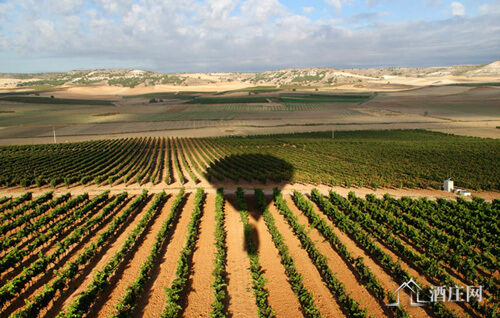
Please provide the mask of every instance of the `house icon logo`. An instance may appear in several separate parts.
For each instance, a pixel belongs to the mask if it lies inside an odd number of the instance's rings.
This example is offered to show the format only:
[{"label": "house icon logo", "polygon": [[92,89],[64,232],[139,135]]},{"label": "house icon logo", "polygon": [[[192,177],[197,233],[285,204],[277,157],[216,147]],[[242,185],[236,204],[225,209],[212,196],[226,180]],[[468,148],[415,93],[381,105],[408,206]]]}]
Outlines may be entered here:
[{"label": "house icon logo", "polygon": [[399,306],[400,304],[400,292],[405,290],[409,292],[410,294],[410,305],[413,306],[424,306],[431,302],[427,301],[420,300],[420,293],[422,289],[417,283],[412,280],[414,279],[410,279],[409,281],[404,283],[400,285],[398,289],[396,289],[394,293],[397,298],[397,302],[393,303],[386,304],[386,306]]}]

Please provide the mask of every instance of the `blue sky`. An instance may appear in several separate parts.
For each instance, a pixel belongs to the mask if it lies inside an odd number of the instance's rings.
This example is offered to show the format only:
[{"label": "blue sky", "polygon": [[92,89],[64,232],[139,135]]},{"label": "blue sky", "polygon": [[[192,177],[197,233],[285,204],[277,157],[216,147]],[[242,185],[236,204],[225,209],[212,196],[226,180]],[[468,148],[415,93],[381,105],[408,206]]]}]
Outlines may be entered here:
[{"label": "blue sky", "polygon": [[420,67],[459,64],[484,64],[500,59],[500,0],[481,1],[477,0],[448,1],[442,0],[300,0],[296,1],[274,0],[49,0],[0,0],[0,72],[38,72],[109,68],[135,68],[163,72],[261,71],[289,67],[333,67],[337,68],[396,67]]}]

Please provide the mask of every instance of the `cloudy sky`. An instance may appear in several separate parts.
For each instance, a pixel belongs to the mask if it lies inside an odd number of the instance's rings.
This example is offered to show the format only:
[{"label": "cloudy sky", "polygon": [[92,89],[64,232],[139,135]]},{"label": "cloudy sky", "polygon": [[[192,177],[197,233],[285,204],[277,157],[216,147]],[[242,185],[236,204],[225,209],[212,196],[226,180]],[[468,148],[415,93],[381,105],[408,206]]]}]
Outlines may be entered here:
[{"label": "cloudy sky", "polygon": [[500,59],[500,0],[481,1],[477,0],[446,1],[442,0],[170,0],[0,0],[0,72],[28,72],[67,71],[76,69],[135,68],[161,72],[226,71],[259,71],[283,68],[314,67],[358,68],[394,66],[418,67],[459,64],[484,64]]}]

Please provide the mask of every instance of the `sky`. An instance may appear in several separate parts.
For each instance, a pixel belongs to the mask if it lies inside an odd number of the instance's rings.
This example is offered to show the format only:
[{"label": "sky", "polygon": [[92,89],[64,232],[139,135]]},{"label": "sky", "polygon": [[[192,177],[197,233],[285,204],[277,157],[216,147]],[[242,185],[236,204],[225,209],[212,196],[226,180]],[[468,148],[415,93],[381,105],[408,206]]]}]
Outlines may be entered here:
[{"label": "sky", "polygon": [[168,73],[179,72],[256,72],[286,68],[330,67],[337,68],[399,67],[421,67],[463,64],[486,64],[500,59],[500,0],[479,1],[475,0],[448,1],[442,0],[164,0],[0,0],[0,72],[9,73],[61,72],[76,70],[128,68]]}]

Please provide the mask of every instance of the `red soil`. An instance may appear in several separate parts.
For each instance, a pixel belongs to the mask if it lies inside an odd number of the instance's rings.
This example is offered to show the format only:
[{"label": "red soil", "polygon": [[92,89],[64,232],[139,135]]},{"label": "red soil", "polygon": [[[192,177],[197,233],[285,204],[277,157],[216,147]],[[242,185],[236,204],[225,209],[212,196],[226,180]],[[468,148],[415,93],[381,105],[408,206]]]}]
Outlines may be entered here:
[{"label": "red soil", "polygon": [[[308,220],[296,206],[290,196],[286,195],[284,197],[289,207],[302,225],[309,231],[309,236],[315,243],[316,247],[328,260],[328,264],[332,271],[336,273],[336,277],[344,283],[347,291],[356,300],[360,302],[361,308],[368,308],[368,315],[373,314],[377,317],[382,317],[386,314],[378,301],[371,295],[367,289],[359,283],[353,272],[339,254],[334,251],[331,246],[315,228],[309,226]],[[289,245],[293,246],[293,243]]]},{"label": "red soil", "polygon": [[214,256],[216,252],[214,234],[215,224],[215,195],[209,193],[206,198],[200,225],[199,234],[192,260],[192,267],[190,276],[190,280],[188,283],[187,298],[185,299],[183,317],[208,317],[211,311],[211,305],[214,301],[213,292],[211,288],[211,284],[213,280],[212,272],[214,267]]},{"label": "red soil", "polygon": [[166,304],[166,295],[164,291],[164,287],[169,287],[175,278],[175,272],[177,265],[178,256],[185,243],[187,232],[187,227],[190,220],[190,215],[194,207],[194,195],[189,194],[183,198],[187,200],[178,219],[175,225],[174,231],[169,239],[161,259],[158,259],[159,263],[152,272],[150,282],[146,285],[142,296],[139,300],[138,304],[133,313],[133,317],[159,317]]},{"label": "red soil", "polygon": [[275,247],[270,234],[260,212],[256,210],[253,194],[247,202],[249,211],[249,224],[256,229],[258,241],[258,251],[261,265],[264,276],[267,281],[265,288],[269,291],[268,299],[269,303],[272,307],[277,317],[302,317],[301,306],[291,288],[279,255],[278,251]]},{"label": "red soil", "polygon": [[225,205],[225,219],[227,235],[226,237],[227,255],[227,263],[226,267],[228,284],[227,289],[229,296],[229,301],[228,312],[235,317],[257,317],[257,312],[256,300],[252,290],[252,278],[249,270],[250,264],[245,247],[245,243],[243,225],[240,218],[239,211],[235,208],[231,202],[235,202],[234,196],[226,196],[227,202]]},{"label": "red soil", "polygon": [[[289,253],[294,262],[297,269],[303,278],[303,284],[309,291],[313,293],[315,303],[321,313],[325,317],[338,317],[343,315],[342,311],[327,286],[323,281],[321,275],[315,266],[311,261],[307,252],[302,247],[300,241],[295,235],[286,220],[279,213],[276,207],[271,203],[268,208],[275,218],[275,224],[282,235],[289,249]],[[339,270],[336,268],[331,268],[336,272]]]}]

